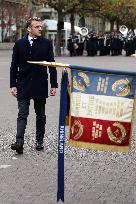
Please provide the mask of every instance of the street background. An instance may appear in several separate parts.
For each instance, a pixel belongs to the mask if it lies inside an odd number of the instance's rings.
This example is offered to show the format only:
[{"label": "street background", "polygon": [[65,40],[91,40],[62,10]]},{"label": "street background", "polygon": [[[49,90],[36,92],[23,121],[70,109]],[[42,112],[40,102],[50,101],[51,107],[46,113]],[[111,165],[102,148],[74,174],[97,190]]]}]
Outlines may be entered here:
[{"label": "street background", "polygon": [[[57,91],[57,96],[48,98],[46,106],[46,111],[47,119],[45,139],[45,148],[44,152],[35,152],[35,115],[33,107],[33,101],[31,101],[30,112],[28,119],[28,123],[25,135],[24,155],[17,155],[12,151],[10,149],[10,144],[14,141],[16,132],[17,103],[15,98],[10,95],[9,82],[9,73],[12,50],[0,50],[0,204],[55,204],[57,199],[57,149],[58,129],[59,107],[59,94],[61,74],[62,69],[58,68],[58,77],[59,87]],[[136,204],[136,153],[135,148],[136,126],[134,121],[132,144],[131,152],[127,153],[117,153],[100,151],[83,149],[78,149],[68,146],[66,140],[65,155],[65,204]],[[72,64],[76,64],[109,69],[110,68],[125,70],[136,70],[136,58],[123,56],[101,56],[89,57],[85,56],[79,57],[70,57],[68,56],[55,58],[56,62]],[[66,130],[66,138],[68,138],[68,127]]]}]

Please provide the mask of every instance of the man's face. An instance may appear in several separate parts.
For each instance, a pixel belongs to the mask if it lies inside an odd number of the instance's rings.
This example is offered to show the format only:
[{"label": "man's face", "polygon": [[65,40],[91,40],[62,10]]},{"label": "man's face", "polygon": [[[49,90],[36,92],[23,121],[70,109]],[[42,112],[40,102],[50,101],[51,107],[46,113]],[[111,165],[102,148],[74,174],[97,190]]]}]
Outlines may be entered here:
[{"label": "man's face", "polygon": [[35,37],[41,36],[43,28],[42,23],[43,22],[33,20],[31,23],[31,24],[27,29],[29,33],[30,36],[34,38]]}]

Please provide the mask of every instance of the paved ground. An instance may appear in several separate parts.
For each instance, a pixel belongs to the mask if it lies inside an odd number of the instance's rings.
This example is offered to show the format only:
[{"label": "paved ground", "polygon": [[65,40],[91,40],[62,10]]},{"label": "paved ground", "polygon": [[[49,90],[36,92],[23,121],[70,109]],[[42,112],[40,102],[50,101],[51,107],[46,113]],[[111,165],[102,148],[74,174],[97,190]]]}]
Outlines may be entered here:
[{"label": "paved ground", "polygon": [[[59,94],[59,89],[55,98],[51,97],[48,99],[46,108],[47,120],[45,140],[45,151],[43,152],[37,153],[34,148],[35,139],[35,116],[33,108],[33,103],[31,103],[30,112],[25,137],[25,150],[23,155],[19,156],[13,153],[10,149],[10,144],[14,139],[16,131],[17,104],[15,99],[9,95],[9,71],[11,56],[11,51],[0,51],[0,204],[56,204],[57,178],[57,146],[58,124]],[[136,153],[135,148],[136,126],[133,129],[133,136],[132,149],[128,154],[122,153],[114,153],[91,150],[78,149],[72,148],[66,145],[65,154],[65,204],[136,204]],[[107,67],[118,68],[123,70],[128,69],[136,70],[136,59],[129,57],[122,56],[120,57],[88,57],[57,57],[56,62],[65,62],[65,63],[86,65],[98,67]],[[60,84],[61,69],[58,73]]]},{"label": "paved ground", "polygon": [[7,42],[2,42],[4,43],[0,42],[0,50],[12,50],[14,43],[12,41],[11,43]]}]

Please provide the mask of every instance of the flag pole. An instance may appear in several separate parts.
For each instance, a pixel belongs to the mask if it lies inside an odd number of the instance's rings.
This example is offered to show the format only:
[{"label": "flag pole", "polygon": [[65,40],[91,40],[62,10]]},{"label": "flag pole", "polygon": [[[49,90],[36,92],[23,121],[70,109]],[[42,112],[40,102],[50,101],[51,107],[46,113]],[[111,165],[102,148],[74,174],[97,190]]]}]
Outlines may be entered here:
[{"label": "flag pole", "polygon": [[27,61],[28,63],[40,65],[48,67],[47,66],[55,67],[56,69],[56,67],[65,68],[71,68],[69,67],[70,65],[69,64],[59,63],[54,62],[40,61]]},{"label": "flag pole", "polygon": [[123,70],[112,68],[107,68],[109,69],[103,68],[98,68],[86,66],[80,65],[75,65],[60,63],[55,62],[39,61],[27,61],[28,63],[40,65],[44,66],[48,67],[46,66],[61,68],[67,68],[74,69],[82,71],[89,71],[101,73],[116,74],[125,75],[129,75],[136,76],[136,71],[130,70]]}]

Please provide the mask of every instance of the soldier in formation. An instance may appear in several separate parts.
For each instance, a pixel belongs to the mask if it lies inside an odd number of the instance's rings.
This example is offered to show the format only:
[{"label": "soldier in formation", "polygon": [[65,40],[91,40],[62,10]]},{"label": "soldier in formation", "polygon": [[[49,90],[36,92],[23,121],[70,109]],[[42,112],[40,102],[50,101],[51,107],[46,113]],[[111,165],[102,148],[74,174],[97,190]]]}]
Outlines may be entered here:
[{"label": "soldier in formation", "polygon": [[119,32],[104,33],[100,32],[99,34],[94,33],[96,32],[91,32],[90,34],[85,37],[80,36],[78,35],[74,35],[76,36],[70,35],[70,36],[67,43],[70,56],[79,56],[83,55],[84,51],[85,50],[86,50],[87,56],[107,56],[105,55],[117,56],[122,55],[122,52],[124,49],[126,57],[127,56],[131,56],[130,55],[135,53],[136,47],[136,37],[134,33],[132,32],[130,32],[126,35],[128,36],[124,36]]}]

